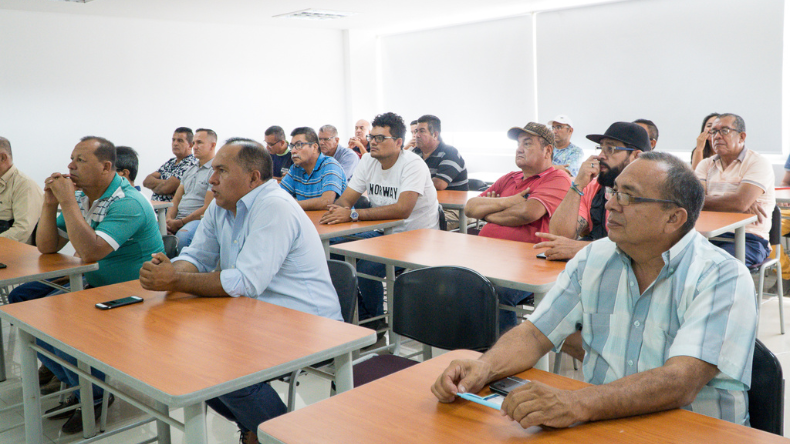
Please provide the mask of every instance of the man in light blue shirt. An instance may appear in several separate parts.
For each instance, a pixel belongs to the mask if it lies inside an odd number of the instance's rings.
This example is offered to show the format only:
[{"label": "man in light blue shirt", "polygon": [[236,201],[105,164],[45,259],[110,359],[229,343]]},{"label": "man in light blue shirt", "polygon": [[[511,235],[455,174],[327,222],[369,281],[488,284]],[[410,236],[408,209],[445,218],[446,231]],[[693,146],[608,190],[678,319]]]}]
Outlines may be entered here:
[{"label": "man in light blue shirt", "polygon": [[321,152],[326,156],[334,158],[342,167],[346,176],[347,180],[350,180],[359,162],[360,158],[355,152],[348,148],[339,145],[339,140],[337,128],[335,126],[327,124],[319,128],[318,137]]},{"label": "man in light blue shirt", "polygon": [[582,324],[585,380],[593,385],[577,391],[559,390],[534,382],[512,391],[501,405],[504,412],[525,427],[537,425],[566,428],[574,423],[631,416],[679,407],[748,426],[748,399],[757,320],[757,309],[752,278],[743,264],[710,243],[693,228],[704,201],[704,190],[687,164],[670,154],[653,152],[644,154],[626,167],[607,191],[609,237],[593,242],[583,249],[570,261],[554,286],[526,322],[511,330],[487,353],[478,360],[453,361],[433,386],[433,392],[442,402],[452,402],[458,392],[475,393],[492,380],[527,370],[552,348],[558,351],[564,340]]},{"label": "man in light blue shirt", "polygon": [[[152,261],[144,264],[139,276],[142,286],[147,289],[185,292],[200,296],[244,296],[336,320],[342,321],[338,298],[331,281],[320,239],[313,224],[294,199],[278,186],[272,178],[272,158],[260,143],[247,139],[229,139],[213,160],[213,173],[209,180],[215,199],[209,206],[191,244],[171,263],[164,254],[155,254]],[[275,391],[268,384],[260,383],[207,401],[208,405],[230,420],[236,421],[244,437],[252,433],[261,422],[285,413],[286,408]]]}]

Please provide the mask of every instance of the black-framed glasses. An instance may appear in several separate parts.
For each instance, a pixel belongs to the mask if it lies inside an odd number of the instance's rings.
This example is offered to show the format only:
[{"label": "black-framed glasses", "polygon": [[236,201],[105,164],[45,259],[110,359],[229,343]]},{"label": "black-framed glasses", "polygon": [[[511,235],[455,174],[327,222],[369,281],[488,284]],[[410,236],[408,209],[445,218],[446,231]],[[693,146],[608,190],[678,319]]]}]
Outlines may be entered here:
[{"label": "black-framed glasses", "polygon": [[615,151],[634,151],[635,149],[636,148],[621,147],[617,146],[613,147],[609,146],[597,146],[595,149],[600,151],[607,156],[609,156],[613,155]]},{"label": "black-framed glasses", "polygon": [[378,143],[382,143],[385,139],[389,139],[396,140],[398,139],[396,137],[379,135],[372,135],[368,134],[367,136],[366,134],[366,139],[369,143],[370,142],[374,140]]},{"label": "black-framed glasses", "polygon": [[605,187],[605,197],[607,201],[614,197],[616,198],[617,204],[624,207],[636,203],[669,203],[680,206],[677,202],[669,200],[656,199],[632,196],[632,195],[622,192],[616,191],[610,187]]},{"label": "black-framed glasses", "polygon": [[727,127],[724,127],[718,130],[716,129],[709,129],[708,133],[712,139],[714,137],[719,133],[723,136],[727,136],[730,132],[734,132],[738,133],[742,132],[735,129]]},{"label": "black-framed glasses", "polygon": [[294,151],[298,151],[308,146],[312,145],[312,143],[304,142],[299,141],[301,142],[292,143],[288,145],[289,148]]}]

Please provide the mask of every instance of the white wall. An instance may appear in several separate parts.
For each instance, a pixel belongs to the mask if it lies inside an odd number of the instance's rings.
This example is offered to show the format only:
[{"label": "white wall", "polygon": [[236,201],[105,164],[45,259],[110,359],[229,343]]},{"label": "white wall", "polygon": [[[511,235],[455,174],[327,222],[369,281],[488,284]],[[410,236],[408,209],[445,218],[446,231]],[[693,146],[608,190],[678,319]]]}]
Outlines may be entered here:
[{"label": "white wall", "polygon": [[118,145],[130,145],[140,153],[140,180],[171,156],[170,137],[177,126],[213,128],[222,140],[235,135],[263,140],[265,128],[278,123],[288,131],[297,126],[319,126],[328,122],[340,127],[342,137],[348,137],[344,69],[343,31],[178,23],[174,22],[104,18],[0,10],[0,134],[12,141],[16,165],[40,183],[53,171],[65,171],[71,151],[80,137],[90,134],[106,137]]}]

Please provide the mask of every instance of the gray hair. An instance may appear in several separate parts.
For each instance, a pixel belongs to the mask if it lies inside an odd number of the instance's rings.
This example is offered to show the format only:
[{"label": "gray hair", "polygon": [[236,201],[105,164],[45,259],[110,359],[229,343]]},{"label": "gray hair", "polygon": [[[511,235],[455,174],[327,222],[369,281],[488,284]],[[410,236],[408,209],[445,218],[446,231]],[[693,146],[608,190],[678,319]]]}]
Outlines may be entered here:
[{"label": "gray hair", "polygon": [[[642,154],[638,157],[638,161],[651,161],[660,163],[666,166],[667,177],[660,186],[659,190],[663,199],[671,201],[687,211],[688,219],[681,228],[683,236],[693,229],[704,204],[705,192],[701,183],[688,164],[670,153],[653,151]],[[667,203],[663,205],[667,209],[671,204]]]},{"label": "gray hair", "polygon": [[336,127],[330,124],[325,124],[327,125],[324,125],[319,128],[319,132],[326,132],[331,134],[331,137],[336,137],[338,133],[338,131]]},{"label": "gray hair", "polygon": [[246,172],[259,171],[262,181],[266,181],[272,178],[273,170],[273,163],[270,155],[263,145],[252,139],[237,137],[226,139],[225,145],[233,145],[241,147],[236,158],[238,165]]},{"label": "gray hair", "polygon": [[734,117],[734,122],[735,130],[739,132],[745,132],[746,130],[745,123],[744,119],[740,116],[736,114],[732,113],[719,114],[718,119],[722,119],[726,117]]}]

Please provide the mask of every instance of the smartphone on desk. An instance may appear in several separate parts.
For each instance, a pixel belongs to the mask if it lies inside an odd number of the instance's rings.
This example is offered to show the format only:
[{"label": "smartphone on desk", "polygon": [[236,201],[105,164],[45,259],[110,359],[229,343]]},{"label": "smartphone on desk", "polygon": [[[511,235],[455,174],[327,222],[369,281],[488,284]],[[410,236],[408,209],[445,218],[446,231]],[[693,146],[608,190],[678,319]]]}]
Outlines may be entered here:
[{"label": "smartphone on desk", "polygon": [[489,387],[492,392],[499,394],[503,396],[507,396],[512,390],[531,381],[525,380],[514,376],[510,376],[491,383]]},{"label": "smartphone on desk", "polygon": [[107,310],[127,305],[143,302],[143,298],[136,296],[130,296],[128,297],[95,304],[96,308],[103,310]]},{"label": "smartphone on desk", "polygon": [[7,267],[7,265],[3,263],[0,263],[0,269],[8,268]]}]

